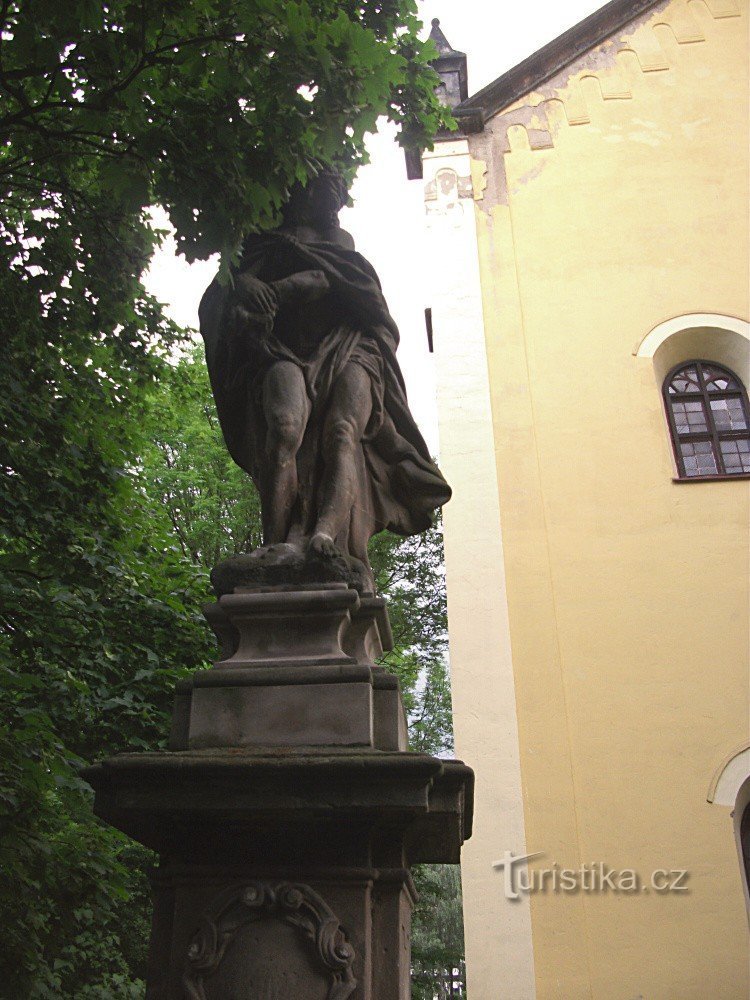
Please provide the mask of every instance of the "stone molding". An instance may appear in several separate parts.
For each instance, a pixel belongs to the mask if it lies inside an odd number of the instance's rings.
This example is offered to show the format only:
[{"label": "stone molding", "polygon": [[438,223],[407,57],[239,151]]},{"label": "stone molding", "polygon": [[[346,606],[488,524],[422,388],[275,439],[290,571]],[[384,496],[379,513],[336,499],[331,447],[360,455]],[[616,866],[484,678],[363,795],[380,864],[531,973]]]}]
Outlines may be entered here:
[{"label": "stone molding", "polygon": [[275,752],[254,753],[228,748],[217,750],[121,754],[84,770],[82,775],[96,791],[95,814],[151,849],[170,857],[185,850],[208,857],[215,849],[214,817],[222,815],[224,853],[229,857],[229,849],[282,828],[288,836],[294,827],[306,831],[307,844],[313,846],[317,837],[322,843],[345,824],[364,824],[374,830],[401,830],[409,863],[459,863],[461,844],[471,836],[474,783],[472,770],[460,761],[441,759],[418,753],[339,749],[300,753],[281,749]]}]

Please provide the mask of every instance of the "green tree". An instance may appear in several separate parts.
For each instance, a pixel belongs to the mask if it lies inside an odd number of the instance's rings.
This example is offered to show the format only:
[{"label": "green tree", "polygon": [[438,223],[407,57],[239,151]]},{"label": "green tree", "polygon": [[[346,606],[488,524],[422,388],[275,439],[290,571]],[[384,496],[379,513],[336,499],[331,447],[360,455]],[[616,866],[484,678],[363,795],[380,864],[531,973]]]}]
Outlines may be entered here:
[{"label": "green tree", "polygon": [[167,514],[170,526],[183,554],[197,567],[209,569],[226,556],[250,551],[262,544],[262,536],[259,497],[247,475],[232,460],[223,442],[201,347],[193,346],[177,364],[168,366],[150,396],[146,425],[149,445],[141,453],[143,487],[149,502]]},{"label": "green tree", "polygon": [[[129,746],[151,746],[166,730],[171,687],[186,669],[206,659],[210,646],[195,612],[200,601],[199,580],[162,525],[144,507],[124,447],[105,424],[88,425],[86,410],[92,405],[85,393],[73,400],[62,391],[51,399],[29,401],[3,442],[3,539],[0,545],[0,684],[0,907],[4,924],[3,983],[10,997],[84,997],[87,986],[99,988],[98,996],[125,996],[132,973],[141,970],[146,929],[141,913],[123,904],[129,895],[144,896],[142,854],[114,831],[101,828],[92,820],[90,792],[76,776],[79,764]],[[31,442],[21,424],[33,417],[44,433]],[[52,382],[55,372],[40,365],[36,370]],[[69,363],[63,371],[76,378],[83,374]],[[94,409],[98,403],[95,384],[91,388]]]},{"label": "green tree", "polygon": [[[63,220],[114,203],[131,215],[152,204],[161,204],[169,213],[181,251],[191,260],[219,251],[231,257],[248,231],[269,226],[292,181],[308,178],[315,159],[338,163],[350,176],[365,158],[364,137],[383,113],[399,126],[399,141],[406,145],[426,145],[445,114],[433,91],[436,79],[427,62],[436,54],[431,43],[419,41],[415,0],[110,0],[106,5],[94,0],[4,0],[1,7],[0,88],[4,99],[0,119],[0,175],[6,215],[24,221],[29,207],[59,214]],[[76,222],[56,227],[67,244],[75,241]]]},{"label": "green tree", "polygon": [[460,869],[452,865],[421,865],[414,879],[421,897],[415,915],[412,940],[412,1000],[450,1000],[466,996],[463,924],[461,904],[461,890]]}]

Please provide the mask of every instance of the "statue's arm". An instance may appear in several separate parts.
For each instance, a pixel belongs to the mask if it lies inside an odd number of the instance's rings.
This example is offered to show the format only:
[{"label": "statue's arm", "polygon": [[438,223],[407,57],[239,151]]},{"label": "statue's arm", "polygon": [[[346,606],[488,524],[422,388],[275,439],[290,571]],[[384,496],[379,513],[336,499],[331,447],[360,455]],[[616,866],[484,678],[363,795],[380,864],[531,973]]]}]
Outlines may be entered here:
[{"label": "statue's arm", "polygon": [[275,316],[281,307],[294,306],[321,298],[331,288],[324,271],[311,269],[293,274],[278,280],[266,283],[247,272],[236,274],[231,312],[236,327],[261,340],[270,334]]},{"label": "statue's arm", "polygon": [[311,269],[296,273],[272,283],[271,287],[275,292],[279,306],[292,305],[315,300],[321,298],[330,288],[328,279],[323,271]]},{"label": "statue's arm", "polygon": [[323,270],[311,269],[292,274],[282,279],[266,283],[249,272],[240,272],[235,277],[235,295],[237,302],[251,313],[262,313],[273,316],[281,306],[290,305],[321,298],[331,287]]}]

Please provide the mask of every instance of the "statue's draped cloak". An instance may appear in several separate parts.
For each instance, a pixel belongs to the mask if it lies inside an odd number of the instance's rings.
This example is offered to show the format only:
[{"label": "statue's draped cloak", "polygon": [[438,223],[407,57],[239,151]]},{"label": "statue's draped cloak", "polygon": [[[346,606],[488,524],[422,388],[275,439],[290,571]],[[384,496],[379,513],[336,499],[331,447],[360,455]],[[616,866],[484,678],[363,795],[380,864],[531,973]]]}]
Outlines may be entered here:
[{"label": "statue's draped cloak", "polygon": [[302,370],[311,404],[309,423],[297,459],[300,488],[292,519],[306,535],[312,530],[317,509],[321,469],[321,437],[330,393],[338,376],[347,364],[358,364],[368,372],[372,388],[372,410],[357,458],[358,489],[349,525],[335,541],[343,550],[367,563],[367,540],[383,528],[408,536],[429,527],[434,510],[450,498],[450,489],[435,465],[408,408],[404,383],[395,353],[400,335],[389,312],[373,267],[358,253],[334,243],[302,243],[287,234],[275,232],[247,238],[239,270],[269,282],[308,270],[323,270],[329,282],[333,320],[330,329],[309,350],[299,351],[275,335],[271,318],[263,315],[246,316],[239,327],[234,319],[232,289],[215,280],[205,293],[200,306],[200,322],[211,383],[226,444],[233,459],[252,476],[263,497],[266,471],[266,430],[261,391],[263,377],[275,361],[291,361]]}]

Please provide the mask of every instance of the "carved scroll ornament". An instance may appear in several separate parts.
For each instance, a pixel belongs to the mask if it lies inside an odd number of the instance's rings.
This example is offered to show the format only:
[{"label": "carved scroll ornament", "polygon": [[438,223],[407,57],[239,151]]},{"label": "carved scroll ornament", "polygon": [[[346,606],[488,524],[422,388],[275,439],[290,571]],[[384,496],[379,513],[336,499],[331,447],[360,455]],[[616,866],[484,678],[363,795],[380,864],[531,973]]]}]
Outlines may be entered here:
[{"label": "carved scroll ornament", "polygon": [[346,1000],[358,985],[352,970],[355,954],[337,918],[321,897],[307,885],[283,882],[274,884],[262,881],[252,881],[225,891],[218,896],[202,916],[189,946],[183,982],[188,1000],[207,1000],[203,980],[217,971],[227,950],[239,930],[249,923],[272,917],[297,929],[313,945],[315,961],[331,975],[327,1000]]}]

